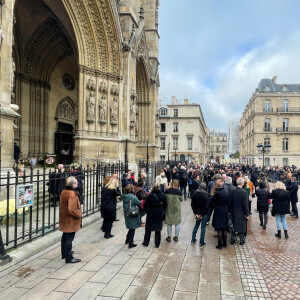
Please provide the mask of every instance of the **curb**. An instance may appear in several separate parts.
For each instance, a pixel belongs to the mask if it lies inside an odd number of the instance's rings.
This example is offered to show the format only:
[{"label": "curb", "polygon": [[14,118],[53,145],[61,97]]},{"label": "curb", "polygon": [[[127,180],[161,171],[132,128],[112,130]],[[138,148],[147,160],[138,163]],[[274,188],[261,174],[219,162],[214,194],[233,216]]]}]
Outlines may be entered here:
[{"label": "curb", "polygon": [[[0,272],[1,272],[37,254],[42,251],[43,251],[57,243],[61,241],[61,231],[57,230],[26,244],[8,252],[9,258],[2,261],[0,261]],[[98,221],[102,220],[101,216],[100,216],[98,211],[93,214],[87,217],[82,219],[82,227],[80,231],[89,229],[88,226],[93,224]],[[122,210],[123,206],[122,202],[117,202],[117,211]]]}]

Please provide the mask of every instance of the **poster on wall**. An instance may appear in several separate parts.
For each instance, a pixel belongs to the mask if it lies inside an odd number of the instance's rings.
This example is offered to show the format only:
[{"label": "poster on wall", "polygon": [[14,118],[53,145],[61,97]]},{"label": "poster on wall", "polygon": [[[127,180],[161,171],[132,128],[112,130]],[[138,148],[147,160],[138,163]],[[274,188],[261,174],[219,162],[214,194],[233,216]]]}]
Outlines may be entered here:
[{"label": "poster on wall", "polygon": [[20,208],[32,206],[34,205],[34,185],[29,183],[27,184],[18,185],[16,191],[16,208]]}]

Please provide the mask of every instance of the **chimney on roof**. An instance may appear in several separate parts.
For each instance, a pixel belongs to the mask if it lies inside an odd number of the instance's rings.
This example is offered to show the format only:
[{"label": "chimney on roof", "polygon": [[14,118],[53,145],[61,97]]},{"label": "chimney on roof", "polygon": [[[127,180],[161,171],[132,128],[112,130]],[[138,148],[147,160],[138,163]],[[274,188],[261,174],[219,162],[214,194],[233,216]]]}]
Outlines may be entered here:
[{"label": "chimney on roof", "polygon": [[272,79],[273,84],[277,84],[277,76],[274,76]]},{"label": "chimney on roof", "polygon": [[184,99],[184,104],[186,104],[184,105],[189,104],[189,100],[188,99]]}]

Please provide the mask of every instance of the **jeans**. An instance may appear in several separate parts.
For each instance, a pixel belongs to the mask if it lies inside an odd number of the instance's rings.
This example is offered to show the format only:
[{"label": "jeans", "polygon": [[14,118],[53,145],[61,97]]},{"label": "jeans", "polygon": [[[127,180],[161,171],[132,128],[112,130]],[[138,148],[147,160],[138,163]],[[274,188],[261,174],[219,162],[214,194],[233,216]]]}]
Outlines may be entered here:
[{"label": "jeans", "polygon": [[297,217],[298,217],[298,213],[297,204],[296,202],[291,202],[292,210],[293,215]]},{"label": "jeans", "polygon": [[[145,230],[144,240],[143,244],[146,246],[148,246],[150,241],[151,235],[151,231],[149,231]],[[160,246],[161,238],[161,231],[155,231],[155,246],[158,248]]]},{"label": "jeans", "polygon": [[[180,229],[180,224],[176,224],[178,225],[175,225],[175,236],[177,236],[178,238]],[[168,223],[167,227],[167,231],[169,238],[172,234],[172,225],[169,225]]]},{"label": "jeans", "polygon": [[72,252],[72,242],[75,236],[75,232],[67,233],[63,232],[61,242],[61,249],[62,259],[63,257],[66,261],[66,262],[71,260],[73,256],[71,250]]},{"label": "jeans", "polygon": [[126,237],[126,241],[130,242],[128,243],[133,243],[134,239],[135,231],[135,229],[129,229],[127,234]]},{"label": "jeans", "polygon": [[195,241],[197,232],[200,225],[201,223],[201,230],[200,241],[200,245],[203,245],[204,243],[206,228],[207,219],[207,215],[206,215],[200,220],[196,220],[196,223],[193,230],[192,237],[192,241]]},{"label": "jeans", "polygon": [[187,198],[187,186],[186,185],[184,186],[180,186],[180,190],[182,194],[183,192],[184,198],[185,201]]},{"label": "jeans", "polygon": [[287,230],[287,226],[286,219],[285,215],[281,215],[277,214],[275,215],[277,226],[277,230],[281,230],[281,222],[283,226],[284,231],[285,230]]}]

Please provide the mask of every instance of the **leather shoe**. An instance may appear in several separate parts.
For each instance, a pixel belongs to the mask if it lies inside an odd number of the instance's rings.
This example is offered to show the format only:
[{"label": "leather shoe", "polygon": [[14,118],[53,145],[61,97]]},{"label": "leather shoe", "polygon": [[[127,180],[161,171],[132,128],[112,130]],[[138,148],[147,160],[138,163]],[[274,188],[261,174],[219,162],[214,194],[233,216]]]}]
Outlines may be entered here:
[{"label": "leather shoe", "polygon": [[81,259],[77,259],[73,257],[71,260],[65,262],[68,263],[76,263],[81,262]]}]

